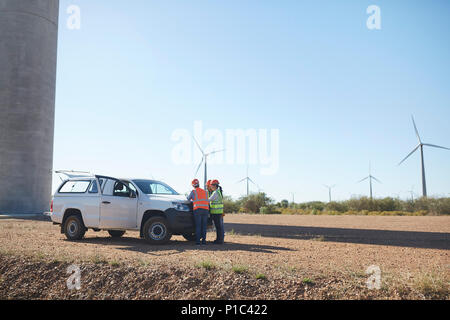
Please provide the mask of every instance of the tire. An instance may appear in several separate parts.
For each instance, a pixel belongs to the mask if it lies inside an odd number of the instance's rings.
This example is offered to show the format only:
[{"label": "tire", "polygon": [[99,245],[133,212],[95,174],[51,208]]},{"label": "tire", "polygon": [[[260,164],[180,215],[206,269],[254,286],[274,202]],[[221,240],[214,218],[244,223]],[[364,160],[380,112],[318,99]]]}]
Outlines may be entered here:
[{"label": "tire", "polygon": [[182,235],[187,241],[192,242],[196,240],[195,235],[195,233],[190,233],[188,234],[184,234]]},{"label": "tire", "polygon": [[78,215],[72,215],[67,218],[64,224],[64,233],[66,236],[68,240],[73,241],[80,240],[84,237],[86,230],[86,229],[82,220],[80,216]]},{"label": "tire", "polygon": [[126,232],[127,231],[113,230],[108,230],[109,235],[113,238],[119,238],[123,236]]},{"label": "tire", "polygon": [[145,240],[152,244],[164,244],[168,243],[173,234],[170,231],[166,220],[162,217],[152,217],[145,222],[143,229],[143,235]]}]

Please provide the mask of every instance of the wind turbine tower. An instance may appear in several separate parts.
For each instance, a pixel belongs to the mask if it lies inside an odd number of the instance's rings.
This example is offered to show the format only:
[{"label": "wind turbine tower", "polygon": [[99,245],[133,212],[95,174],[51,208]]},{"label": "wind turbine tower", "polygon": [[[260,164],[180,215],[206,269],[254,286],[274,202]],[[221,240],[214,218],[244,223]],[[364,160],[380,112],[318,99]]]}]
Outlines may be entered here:
[{"label": "wind turbine tower", "polygon": [[253,183],[258,189],[259,190],[260,190],[259,186],[249,177],[248,171],[249,169],[247,165],[247,174],[245,178],[237,182],[238,183],[240,183],[246,181],[247,195],[248,197],[249,193],[249,182]]},{"label": "wind turbine tower", "polygon": [[420,148],[421,158],[422,182],[422,185],[423,197],[427,197],[426,177],[425,176],[424,154],[424,146],[426,146],[443,149],[450,150],[449,148],[444,147],[427,143],[423,143],[420,136],[413,116],[412,115],[412,120],[416,135],[418,140],[418,144],[409,155],[405,157],[399,164],[400,165],[404,162],[413,154]]},{"label": "wind turbine tower", "polygon": [[369,180],[370,190],[370,199],[373,200],[373,191],[372,180],[374,180],[380,183],[382,182],[376,178],[377,177],[372,176],[371,171],[371,165],[369,162],[369,176],[366,177],[358,182],[359,183],[360,183],[366,180]]},{"label": "wind turbine tower", "polygon": [[49,210],[52,190],[53,155],[54,135],[56,79],[57,69],[57,55],[59,0],[0,0],[0,178],[0,212],[8,214],[40,214]]},{"label": "wind turbine tower", "polygon": [[332,198],[331,193],[332,189],[337,185],[327,186],[329,185],[325,185],[323,186],[329,190],[329,202],[332,202]]}]

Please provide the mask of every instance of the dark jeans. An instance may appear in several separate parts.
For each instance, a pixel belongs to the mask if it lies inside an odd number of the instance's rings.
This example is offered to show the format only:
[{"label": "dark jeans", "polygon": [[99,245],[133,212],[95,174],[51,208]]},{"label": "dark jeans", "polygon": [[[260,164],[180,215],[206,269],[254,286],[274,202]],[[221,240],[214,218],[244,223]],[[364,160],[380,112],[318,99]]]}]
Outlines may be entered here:
[{"label": "dark jeans", "polygon": [[216,241],[221,242],[225,241],[224,240],[224,226],[222,214],[211,214],[212,219],[214,223],[216,230],[216,237],[217,237]]},{"label": "dark jeans", "polygon": [[209,211],[204,209],[198,209],[194,211],[195,233],[196,239],[196,243],[199,244],[202,242],[206,242],[207,224],[209,215]]}]

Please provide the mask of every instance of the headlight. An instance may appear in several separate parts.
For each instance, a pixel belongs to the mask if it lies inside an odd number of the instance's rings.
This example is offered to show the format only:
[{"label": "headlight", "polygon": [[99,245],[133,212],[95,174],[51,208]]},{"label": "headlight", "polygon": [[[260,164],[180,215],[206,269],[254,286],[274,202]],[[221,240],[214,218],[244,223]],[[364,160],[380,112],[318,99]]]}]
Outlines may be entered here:
[{"label": "headlight", "polygon": [[190,212],[190,208],[189,205],[181,202],[172,202],[172,207],[178,211]]}]

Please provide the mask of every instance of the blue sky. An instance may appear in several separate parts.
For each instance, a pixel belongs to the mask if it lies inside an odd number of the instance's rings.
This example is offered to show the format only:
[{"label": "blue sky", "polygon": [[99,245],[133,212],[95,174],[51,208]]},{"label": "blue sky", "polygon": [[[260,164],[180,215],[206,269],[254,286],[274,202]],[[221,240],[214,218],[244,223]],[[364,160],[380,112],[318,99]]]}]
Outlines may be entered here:
[{"label": "blue sky", "polygon": [[[189,190],[198,161],[185,165],[174,164],[170,155],[176,143],[170,139],[175,130],[184,129],[193,132],[194,121],[201,120],[205,129],[256,129],[279,130],[279,171],[273,175],[260,175],[260,165],[250,165],[250,177],[275,200],[291,199],[294,192],[296,201],[327,200],[329,195],[322,184],[337,184],[332,197],[342,200],[354,195],[368,195],[368,183],[355,183],[367,175],[371,160],[374,175],[384,183],[374,185],[375,196],[407,196],[412,187],[420,195],[421,189],[419,153],[400,166],[396,166],[417,144],[410,117],[414,115],[424,141],[450,147],[450,45],[448,40],[450,28],[450,2],[446,1],[231,1],[155,1],[143,0],[123,1],[61,0],[58,57],[54,168],[83,170],[124,177],[153,177],[164,181],[183,194]],[[426,149],[425,158],[429,195],[448,195],[450,191],[450,150]],[[245,184],[235,184],[246,175],[246,164],[209,165],[209,173],[220,180],[226,192],[236,198],[245,193]],[[369,30],[366,26],[368,5],[378,5],[381,10],[381,30]],[[81,30],[71,30],[66,26],[69,15],[66,11],[71,4],[81,8]]]}]

